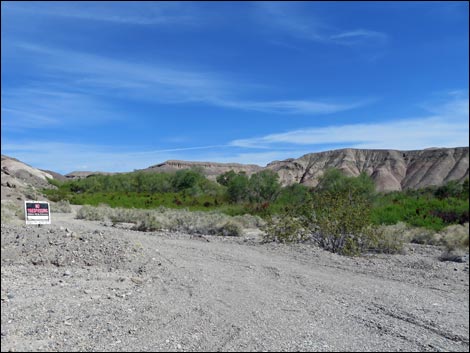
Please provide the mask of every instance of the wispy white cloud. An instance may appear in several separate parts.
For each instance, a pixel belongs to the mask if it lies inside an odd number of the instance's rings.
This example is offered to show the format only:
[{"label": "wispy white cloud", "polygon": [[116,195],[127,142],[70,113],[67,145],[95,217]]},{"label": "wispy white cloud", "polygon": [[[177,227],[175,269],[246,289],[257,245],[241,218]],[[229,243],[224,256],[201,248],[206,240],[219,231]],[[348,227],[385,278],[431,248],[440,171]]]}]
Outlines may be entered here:
[{"label": "wispy white cloud", "polygon": [[269,113],[306,114],[329,114],[354,109],[363,106],[372,102],[372,98],[366,100],[358,101],[351,103],[332,103],[310,100],[290,100],[268,101],[261,101],[257,102],[243,101],[221,100],[215,100],[214,102],[222,106],[235,108],[239,109],[257,111]]},{"label": "wispy white cloud", "polygon": [[137,169],[142,169],[169,160],[208,161],[224,163],[231,163],[254,164],[263,166],[275,160],[297,157],[310,152],[308,149],[281,149],[273,151],[251,151],[241,150],[229,145],[214,145],[167,149],[137,151],[131,151],[113,146],[75,143],[34,141],[2,142],[2,153],[16,158],[37,168],[51,170],[65,174],[77,170],[117,172],[128,172]]},{"label": "wispy white cloud", "polygon": [[385,42],[388,37],[385,33],[375,31],[359,29],[358,30],[348,31],[335,34],[329,36],[329,39],[339,44],[343,44],[350,45],[356,44],[367,41],[372,40],[379,42]]},{"label": "wispy white cloud", "polygon": [[[153,65],[129,62],[81,52],[61,50],[30,43],[17,43],[14,47],[35,56],[31,64],[42,75],[47,75],[48,84],[52,89],[29,87],[4,90],[4,107],[10,110],[7,124],[25,127],[31,126],[29,115],[33,113],[51,119],[50,123],[70,120],[86,122],[76,117],[97,117],[98,121],[102,121],[114,116],[105,102],[107,98],[120,98],[128,100],[143,100],[166,104],[189,103],[199,103],[226,108],[284,114],[326,114],[353,109],[371,102],[367,99],[352,101],[324,101],[313,99],[248,100],[238,98],[257,91],[259,84],[240,82],[236,79],[209,71],[176,69],[160,64]],[[11,113],[16,109],[16,114]],[[118,118],[118,113],[113,117]]]},{"label": "wispy white cloud", "polygon": [[119,24],[144,25],[192,25],[198,22],[197,17],[194,12],[196,9],[191,6],[183,6],[179,3],[175,2],[144,2],[138,1],[116,2],[111,3],[102,1],[88,1],[86,2],[47,2],[43,3],[25,2],[13,3],[8,6],[8,11],[19,12],[26,14],[90,21],[95,21]]},{"label": "wispy white cloud", "polygon": [[468,122],[469,107],[468,98],[454,99],[434,108],[441,113],[419,118],[373,123],[349,124],[336,126],[312,127],[245,139],[238,139],[225,144],[167,148],[148,150],[130,150],[123,146],[111,146],[62,142],[26,141],[14,141],[2,140],[2,153],[10,155],[36,167],[66,173],[76,170],[82,170],[124,172],[147,167],[171,159],[199,161],[230,162],[264,165],[275,160],[299,157],[304,154],[331,149],[349,147],[354,148],[411,150],[432,147],[445,147],[468,146],[469,127]]},{"label": "wispy white cloud", "polygon": [[275,149],[287,145],[306,145],[317,146],[322,145],[347,144],[351,147],[357,148],[398,149],[406,150],[430,147],[439,147],[464,146],[468,145],[469,127],[468,123],[469,107],[468,98],[452,100],[434,108],[435,114],[420,118],[404,119],[382,122],[335,125],[323,127],[311,127],[246,139],[238,139],[231,142],[232,146],[247,148]]},{"label": "wispy white cloud", "polygon": [[142,151],[136,152],[116,149],[112,146],[59,142],[24,141],[20,143],[2,143],[2,153],[11,156],[38,168],[51,170],[65,174],[77,170],[123,172],[146,168],[152,165],[173,159],[195,161],[209,161],[225,163],[231,162],[264,165],[277,158],[286,158],[292,155],[287,151],[244,153],[235,150],[227,145],[217,145]]},{"label": "wispy white cloud", "polygon": [[122,114],[96,97],[84,93],[72,92],[67,92],[66,88],[60,89],[53,87],[24,87],[7,90],[2,91],[2,117],[1,122],[3,128],[15,130],[17,129],[21,130],[30,128],[47,127],[66,125],[72,127],[78,124],[97,124],[113,120],[118,120],[122,118]]},{"label": "wispy white cloud", "polygon": [[305,11],[305,4],[293,2],[258,2],[255,6],[255,17],[258,22],[271,30],[272,33],[284,34],[297,39],[328,44],[346,45],[371,44],[385,44],[388,39],[388,35],[386,33],[374,30],[358,28],[354,29],[337,28],[326,22],[318,16],[315,15],[315,11]]},{"label": "wispy white cloud", "polygon": [[188,156],[187,152],[190,151],[197,156],[202,156],[196,152],[200,150],[204,151],[209,150],[219,151],[222,146],[218,145],[200,146],[176,148],[139,151],[132,151],[109,145],[84,144],[76,143],[35,141],[27,140],[29,141],[2,142],[2,153],[11,156],[38,168],[53,170],[64,174],[76,170],[102,171],[119,172],[127,172],[136,169],[141,169],[171,159],[183,159]]}]

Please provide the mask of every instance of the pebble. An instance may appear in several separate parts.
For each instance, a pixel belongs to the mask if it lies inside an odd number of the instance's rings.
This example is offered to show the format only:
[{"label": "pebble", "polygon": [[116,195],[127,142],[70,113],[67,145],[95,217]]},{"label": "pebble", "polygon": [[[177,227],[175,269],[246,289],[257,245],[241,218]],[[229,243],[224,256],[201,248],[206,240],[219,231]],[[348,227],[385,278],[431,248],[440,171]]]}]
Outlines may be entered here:
[{"label": "pebble", "polygon": [[131,277],[130,280],[135,283],[138,284],[143,284],[143,280],[139,278],[135,277]]},{"label": "pebble", "polygon": [[66,270],[63,275],[66,276],[71,276],[72,275],[70,271],[68,270]]}]

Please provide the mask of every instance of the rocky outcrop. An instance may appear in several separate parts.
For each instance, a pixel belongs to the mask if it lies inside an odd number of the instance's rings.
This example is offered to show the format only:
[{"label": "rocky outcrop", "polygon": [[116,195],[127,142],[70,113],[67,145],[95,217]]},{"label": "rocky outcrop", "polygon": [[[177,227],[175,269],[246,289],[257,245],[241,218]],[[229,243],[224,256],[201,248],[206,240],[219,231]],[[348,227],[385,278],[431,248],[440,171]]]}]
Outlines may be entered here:
[{"label": "rocky outcrop", "polygon": [[378,191],[388,191],[420,188],[433,185],[441,185],[451,180],[462,181],[469,176],[469,147],[459,147],[457,148],[437,148],[411,151],[385,150],[344,149],[308,154],[296,159],[271,162],[266,168],[276,171],[280,176],[281,184],[288,185],[294,183],[299,183],[314,187],[326,169],[331,168],[341,169],[348,176],[356,176],[363,172],[367,173],[374,181]]},{"label": "rocky outcrop", "polygon": [[1,155],[1,164],[2,186],[6,186],[7,181],[11,185],[23,186],[28,185],[39,188],[44,187],[49,187],[50,185],[47,180],[47,178],[54,179],[53,175],[33,167],[14,158],[9,157],[5,155]]},{"label": "rocky outcrop", "polygon": [[54,175],[33,167],[14,158],[3,155],[1,157],[1,190],[2,206],[3,204],[3,200],[8,200],[8,202],[12,202],[18,206],[22,206],[22,201],[30,199],[35,199],[36,197],[44,197],[37,191],[43,188],[56,188],[48,182],[47,179],[54,179]]}]

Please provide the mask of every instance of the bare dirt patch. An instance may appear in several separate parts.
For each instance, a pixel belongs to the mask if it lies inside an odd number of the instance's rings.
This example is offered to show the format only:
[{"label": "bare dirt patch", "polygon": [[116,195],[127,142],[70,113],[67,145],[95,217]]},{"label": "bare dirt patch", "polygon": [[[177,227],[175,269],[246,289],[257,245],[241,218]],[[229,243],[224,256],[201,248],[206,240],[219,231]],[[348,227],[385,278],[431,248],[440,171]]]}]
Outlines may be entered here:
[{"label": "bare dirt patch", "polygon": [[1,309],[1,351],[179,351],[469,351],[469,268],[468,263],[439,262],[440,248],[429,246],[413,246],[404,255],[371,255],[359,258],[348,258],[329,253],[310,245],[261,244],[256,234],[248,233],[242,237],[195,236],[180,233],[142,232],[107,226],[102,223],[78,220],[71,214],[53,214],[53,224],[41,227],[18,224],[2,224]]}]

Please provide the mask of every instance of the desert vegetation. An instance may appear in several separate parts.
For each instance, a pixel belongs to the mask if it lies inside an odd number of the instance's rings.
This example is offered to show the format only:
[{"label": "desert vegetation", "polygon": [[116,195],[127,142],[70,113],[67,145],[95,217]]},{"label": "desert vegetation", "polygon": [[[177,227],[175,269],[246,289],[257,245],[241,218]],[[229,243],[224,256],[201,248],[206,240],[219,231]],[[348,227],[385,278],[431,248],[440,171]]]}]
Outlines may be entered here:
[{"label": "desert vegetation", "polygon": [[368,251],[394,253],[402,251],[404,243],[411,242],[434,245],[445,245],[450,253],[468,246],[468,231],[457,240],[451,240],[453,234],[469,226],[468,179],[463,183],[452,181],[443,186],[398,192],[376,193],[372,179],[364,173],[356,177],[347,177],[338,170],[332,169],[326,171],[314,189],[298,184],[282,187],[275,172],[266,170],[250,175],[230,171],[220,175],[213,181],[206,178],[200,169],[195,168],[171,173],[152,173],[138,172],[113,175],[96,175],[83,179],[64,182],[51,181],[58,188],[42,190],[63,209],[67,209],[67,203],[86,205],[79,213],[80,218],[135,223],[135,229],[144,231],[165,229],[210,234],[239,235],[249,216],[251,224],[264,229],[265,241],[298,242],[312,241],[327,250],[345,255],[356,255]]},{"label": "desert vegetation", "polygon": [[240,236],[243,229],[250,228],[259,227],[264,224],[263,220],[257,216],[248,215],[240,216],[231,216],[218,212],[187,211],[183,209],[179,210],[160,207],[152,210],[117,208],[112,208],[106,205],[94,206],[85,205],[77,212],[77,218],[82,219],[98,221],[109,221],[114,224],[123,223],[133,224],[132,229],[142,231],[178,231],[190,234],[222,235],[225,236]]}]

